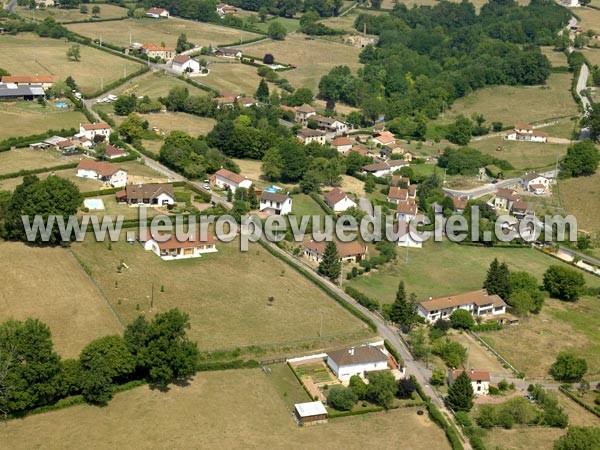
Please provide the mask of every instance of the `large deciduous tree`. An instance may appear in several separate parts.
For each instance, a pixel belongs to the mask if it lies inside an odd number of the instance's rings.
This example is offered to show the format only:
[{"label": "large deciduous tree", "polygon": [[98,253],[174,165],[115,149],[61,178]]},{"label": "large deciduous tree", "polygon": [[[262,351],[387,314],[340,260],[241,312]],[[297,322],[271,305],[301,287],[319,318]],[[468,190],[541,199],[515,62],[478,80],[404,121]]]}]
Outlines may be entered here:
[{"label": "large deciduous tree", "polygon": [[543,279],[544,288],[549,293],[551,297],[566,301],[576,302],[584,292],[585,284],[585,280],[582,273],[576,270],[563,266],[553,265],[548,268],[544,274]]}]

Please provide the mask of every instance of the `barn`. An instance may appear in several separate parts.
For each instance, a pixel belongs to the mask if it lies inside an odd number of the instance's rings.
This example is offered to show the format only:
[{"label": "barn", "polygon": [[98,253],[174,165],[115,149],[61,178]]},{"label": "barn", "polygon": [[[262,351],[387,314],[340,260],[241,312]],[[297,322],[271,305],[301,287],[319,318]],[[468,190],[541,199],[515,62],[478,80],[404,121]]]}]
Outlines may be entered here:
[{"label": "barn", "polygon": [[318,424],[327,422],[327,411],[322,402],[318,401],[295,404],[295,408],[294,412],[297,422],[301,425],[305,426]]}]

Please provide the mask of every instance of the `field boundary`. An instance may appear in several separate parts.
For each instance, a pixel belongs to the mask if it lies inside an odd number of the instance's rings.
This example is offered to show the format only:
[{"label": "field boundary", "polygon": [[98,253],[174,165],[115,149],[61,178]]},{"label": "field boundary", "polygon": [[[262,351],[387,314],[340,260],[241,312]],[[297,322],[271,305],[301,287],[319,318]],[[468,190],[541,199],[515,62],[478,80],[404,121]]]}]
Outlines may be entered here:
[{"label": "field boundary", "polygon": [[92,275],[91,271],[82,258],[69,246],[68,251],[73,257],[84,272],[86,277],[92,282],[112,313],[117,319],[119,323],[124,329],[126,325],[125,321],[120,317],[108,299],[104,292],[95,280]]},{"label": "field boundary", "polygon": [[474,332],[471,331],[470,334],[480,343],[496,357],[502,364],[506,366],[517,376],[522,375],[522,372],[518,370],[510,363],[498,352],[490,345],[486,342],[478,335]]}]

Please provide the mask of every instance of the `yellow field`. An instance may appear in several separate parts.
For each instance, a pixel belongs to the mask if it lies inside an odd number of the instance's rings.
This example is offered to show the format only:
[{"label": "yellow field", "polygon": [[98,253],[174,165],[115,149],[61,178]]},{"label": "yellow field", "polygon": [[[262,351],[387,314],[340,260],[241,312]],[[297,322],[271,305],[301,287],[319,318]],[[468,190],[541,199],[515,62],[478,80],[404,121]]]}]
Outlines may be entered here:
[{"label": "yellow field", "polygon": [[561,202],[568,213],[576,216],[578,220],[578,227],[582,230],[589,232],[600,232],[600,171],[590,177],[581,177],[561,180],[559,185]]},{"label": "yellow field", "polygon": [[121,332],[122,328],[118,321],[99,292],[72,255],[67,250],[60,248],[32,248],[20,243],[0,242],[0,280],[0,322],[11,318],[22,320],[29,318],[38,318],[50,327],[56,350],[64,357],[76,357],[85,345],[98,337]]},{"label": "yellow field", "polygon": [[321,449],[325,446],[342,449],[391,448],[398,442],[413,450],[445,450],[450,448],[442,431],[426,415],[418,416],[413,408],[335,419],[326,424],[303,428],[295,424],[280,395],[271,383],[269,376],[258,370],[240,370],[236,371],[199,373],[190,384],[184,387],[173,385],[167,393],[144,386],[118,395],[104,408],[83,405],[7,422],[3,428],[3,441],[8,448],[47,448],[80,449],[84,440],[87,447],[96,449],[165,448],[191,449],[206,448],[239,449],[261,448],[276,449],[300,448],[305,449]]},{"label": "yellow field", "polygon": [[140,64],[107,53],[87,46],[81,46],[81,58],[79,62],[69,61],[66,55],[67,50],[72,44],[63,40],[37,37],[31,34],[20,34],[16,36],[0,35],[0,61],[2,61],[2,68],[15,75],[42,74],[56,75],[59,79],[64,79],[69,75],[73,77],[82,92],[90,94],[100,89],[103,82],[105,85],[122,77],[125,71],[129,73],[136,71],[140,68]]},{"label": "yellow field", "polygon": [[28,148],[23,148],[4,152],[0,152],[0,174],[6,174],[16,172],[20,170],[34,169],[46,167],[50,167],[77,161],[79,157],[73,156],[64,156],[59,152],[48,150],[50,151],[31,150]]},{"label": "yellow field", "polygon": [[[202,82],[220,91],[235,95],[240,94],[248,96],[253,96],[257,88],[261,78],[257,75],[257,70],[255,67],[228,60],[221,58],[208,58],[219,63],[210,64],[210,72],[208,76],[200,78]],[[292,72],[285,72],[285,76]],[[271,84],[270,89],[274,89]]]},{"label": "yellow field", "polygon": [[261,36],[255,33],[237,30],[212,24],[174,18],[166,20],[149,19],[130,19],[122,21],[75,24],[66,25],[68,29],[93,39],[101,39],[106,42],[121,46],[128,46],[130,42],[130,32],[132,41],[141,43],[152,42],[159,46],[163,42],[169,47],[175,48],[177,39],[181,33],[186,33],[189,42],[202,46],[206,46],[210,44],[214,47],[239,42],[240,38],[244,40],[255,38]]},{"label": "yellow field", "polygon": [[[59,130],[63,128],[69,128],[73,127],[78,129],[80,123],[88,123],[87,119],[81,112],[73,111],[61,111],[50,106],[43,108],[35,102],[1,102],[0,107],[0,140],[12,137],[24,136],[42,133],[50,129]],[[3,51],[0,46],[0,53]]]},{"label": "yellow field", "polygon": [[[193,136],[204,135],[211,131],[216,123],[214,119],[197,116],[180,112],[170,112],[166,113],[138,114],[143,120],[149,121],[149,128],[158,127],[159,129],[158,133],[166,135],[175,130],[183,131]],[[113,120],[115,120],[117,126],[124,121],[127,117],[112,115]],[[157,141],[161,146],[163,141]]]},{"label": "yellow field", "polygon": [[511,125],[515,123],[529,123],[545,119],[577,114],[577,106],[571,95],[571,83],[572,75],[567,73],[552,73],[548,79],[545,86],[526,86],[522,87],[506,86],[500,86],[485,88],[474,92],[463,98],[457,100],[446,114],[442,122],[446,123],[452,121],[460,114],[470,117],[474,113],[483,114],[489,125],[494,121],[499,121],[507,125]]},{"label": "yellow field", "polygon": [[276,60],[284,63],[295,64],[297,68],[286,72],[282,72],[281,76],[287,79],[295,88],[302,87],[311,88],[316,94],[320,78],[337,65],[347,65],[354,71],[362,66],[357,59],[361,49],[333,40],[317,39],[309,38],[302,34],[288,35],[284,41],[266,41],[244,47],[247,53],[261,57],[266,53],[272,53]]}]

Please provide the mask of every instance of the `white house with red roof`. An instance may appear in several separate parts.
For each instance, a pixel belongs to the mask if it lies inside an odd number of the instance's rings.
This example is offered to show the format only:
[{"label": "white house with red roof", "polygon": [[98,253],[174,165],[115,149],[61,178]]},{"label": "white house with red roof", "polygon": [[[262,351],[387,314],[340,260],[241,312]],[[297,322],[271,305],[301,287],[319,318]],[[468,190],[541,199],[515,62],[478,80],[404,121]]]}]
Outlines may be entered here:
[{"label": "white house with red roof", "polygon": [[534,130],[531,125],[523,124],[516,124],[514,130],[506,134],[506,139],[509,140],[531,142],[538,142],[543,143],[547,142],[548,137],[548,133]]},{"label": "white house with red roof", "polygon": [[374,143],[379,144],[383,146],[388,146],[395,145],[396,141],[395,135],[392,133],[388,131],[382,131],[373,137],[372,140]]},{"label": "white house with red roof", "polygon": [[469,369],[471,370],[458,369],[456,370],[450,370],[448,374],[448,385],[451,386],[454,381],[464,372],[470,379],[474,394],[478,396],[483,395],[489,395],[490,375],[489,371]]},{"label": "white house with red roof", "polygon": [[[358,241],[345,242],[337,242],[336,244],[339,258],[341,262],[347,262],[358,263],[366,257],[367,247],[362,245]],[[304,255],[309,259],[320,263],[324,253],[327,242],[322,241],[322,242],[311,241],[304,244]]]},{"label": "white house with red roof", "polygon": [[307,104],[303,104],[295,109],[295,121],[302,124],[306,125],[310,118],[316,115],[316,112],[314,108]]},{"label": "white house with red roof", "polygon": [[152,234],[146,230],[140,233],[139,240],[145,250],[154,252],[158,256],[165,261],[194,258],[199,258],[204,254],[218,252],[216,245],[216,240],[213,235],[207,232],[203,233],[197,229],[190,237],[184,236],[179,237],[174,234],[168,236],[165,234],[162,235],[158,233]]},{"label": "white house with red roof", "polygon": [[530,173],[526,172],[521,179],[521,186],[524,191],[532,192],[537,195],[542,195],[546,193],[549,188],[550,184],[550,180],[546,177],[538,174],[534,172]]},{"label": "white house with red roof", "polygon": [[162,8],[152,7],[146,11],[146,16],[151,18],[160,19],[164,18],[168,19],[170,16],[169,12],[166,9]]},{"label": "white house with red roof", "polygon": [[210,179],[212,185],[225,190],[230,189],[232,193],[235,193],[236,189],[241,188],[249,189],[253,184],[251,180],[241,175],[226,169],[219,169]]},{"label": "white house with red roof", "polygon": [[103,162],[94,161],[89,159],[84,159],[77,165],[77,177],[93,179],[105,182],[109,184],[113,187],[123,187],[127,185],[127,171],[119,168],[118,166]]},{"label": "white house with red roof", "polygon": [[326,204],[333,209],[334,212],[339,213],[346,211],[349,208],[357,206],[356,202],[351,199],[344,191],[336,187],[330,191],[324,194],[324,199]]},{"label": "white house with red roof", "polygon": [[172,63],[172,70],[180,74],[187,73],[196,73],[200,72],[200,63],[187,55],[179,55],[174,57]]},{"label": "white house with red roof", "polygon": [[330,145],[335,148],[338,152],[343,153],[344,153],[351,150],[355,142],[355,141],[352,140],[346,137],[337,137],[330,142]]},{"label": "white house with red roof", "polygon": [[396,234],[395,238],[397,238],[398,246],[402,247],[417,248],[422,248],[425,238],[418,233],[416,229],[410,227],[410,223],[404,220],[399,220],[394,226],[394,233]]},{"label": "white house with red roof", "polygon": [[85,137],[93,142],[96,136],[103,136],[104,140],[108,140],[110,136],[111,132],[111,128],[109,124],[105,122],[98,122],[100,123],[86,124],[80,124],[80,128],[79,133],[76,137]]},{"label": "white house with red roof", "polygon": [[408,222],[417,216],[417,206],[414,200],[409,199],[406,201],[398,202],[397,207],[396,214],[398,221],[404,221]]}]

